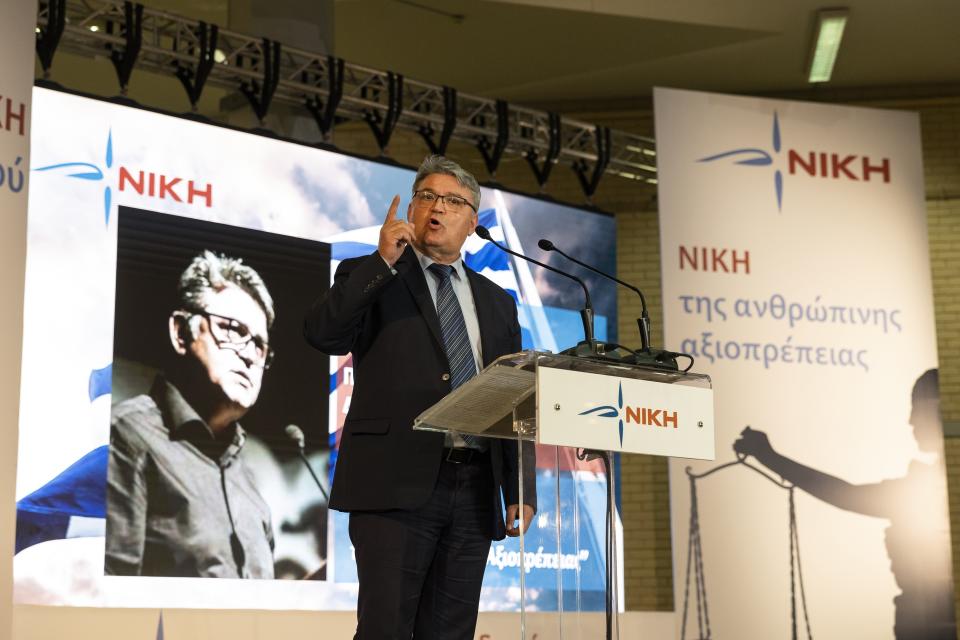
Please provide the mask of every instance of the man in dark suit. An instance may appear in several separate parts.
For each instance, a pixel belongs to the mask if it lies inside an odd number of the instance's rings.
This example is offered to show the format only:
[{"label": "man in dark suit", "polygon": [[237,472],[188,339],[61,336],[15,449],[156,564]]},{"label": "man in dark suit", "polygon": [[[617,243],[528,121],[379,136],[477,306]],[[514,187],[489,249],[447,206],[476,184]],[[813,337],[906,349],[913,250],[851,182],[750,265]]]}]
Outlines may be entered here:
[{"label": "man in dark suit", "polygon": [[405,221],[396,217],[400,196],[394,197],[382,228],[376,253],[340,263],[332,288],[313,305],[305,319],[305,336],[310,344],[327,354],[353,354],[355,382],[350,410],[344,425],[330,503],[333,509],[350,512],[349,534],[355,548],[359,582],[357,638],[473,639],[481,584],[491,542],[527,529],[536,509],[533,446],[524,444],[524,510],[519,514],[517,446],[513,441],[476,438],[412,430],[413,419],[496,358],[522,349],[515,300],[495,284],[464,266],[461,247],[477,225],[480,190],[474,177],[446,157],[427,157],[417,173]]}]

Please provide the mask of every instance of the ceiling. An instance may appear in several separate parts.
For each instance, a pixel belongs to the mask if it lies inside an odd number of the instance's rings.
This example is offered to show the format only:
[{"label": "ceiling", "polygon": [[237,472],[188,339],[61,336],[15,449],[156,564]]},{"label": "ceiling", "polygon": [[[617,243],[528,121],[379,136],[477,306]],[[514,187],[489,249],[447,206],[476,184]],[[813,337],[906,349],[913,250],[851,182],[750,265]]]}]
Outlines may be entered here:
[{"label": "ceiling", "polygon": [[[782,92],[807,88],[805,71],[817,10],[826,6],[823,0],[606,0],[530,0],[510,2],[418,0],[417,4],[465,15],[462,23],[396,0],[343,0],[336,4],[336,53],[345,59],[452,85],[469,92],[516,101],[545,101],[623,98],[649,95],[653,85],[730,92]],[[831,86],[846,87],[960,83],[960,3],[956,0],[845,0],[850,16]]]},{"label": "ceiling", "polygon": [[[653,85],[741,93],[772,93],[807,89],[805,71],[817,10],[836,6],[820,0],[322,0],[332,11],[316,13],[333,17],[333,28],[322,26],[335,54],[351,62],[396,71],[425,81],[448,84],[466,92],[528,103],[617,99],[648,96]],[[960,0],[842,0],[850,16],[830,88],[951,84],[960,83]],[[233,15],[253,10],[261,17],[283,19],[291,10],[289,0],[144,0],[147,5],[227,25]]]}]

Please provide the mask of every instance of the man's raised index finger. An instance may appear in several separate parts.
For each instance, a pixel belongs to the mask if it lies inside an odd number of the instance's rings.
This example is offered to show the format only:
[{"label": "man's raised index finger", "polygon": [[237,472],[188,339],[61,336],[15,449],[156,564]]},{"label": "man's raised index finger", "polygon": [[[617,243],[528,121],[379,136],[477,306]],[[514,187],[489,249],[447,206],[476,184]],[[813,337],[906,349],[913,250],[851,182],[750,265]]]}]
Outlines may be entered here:
[{"label": "man's raised index finger", "polygon": [[393,198],[386,217],[385,222],[388,222],[396,219],[396,214],[399,206],[400,200],[400,196],[396,194]]}]

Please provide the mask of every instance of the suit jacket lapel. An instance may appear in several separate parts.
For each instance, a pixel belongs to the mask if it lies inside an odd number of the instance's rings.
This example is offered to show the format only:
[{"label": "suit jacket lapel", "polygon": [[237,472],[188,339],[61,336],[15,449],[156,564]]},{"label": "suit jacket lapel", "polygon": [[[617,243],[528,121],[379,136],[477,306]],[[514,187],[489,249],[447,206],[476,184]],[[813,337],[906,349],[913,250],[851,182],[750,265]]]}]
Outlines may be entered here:
[{"label": "suit jacket lapel", "polygon": [[486,288],[479,283],[481,276],[464,265],[470,284],[476,310],[480,333],[483,363],[482,368],[490,364],[493,360],[492,354],[498,353],[493,342],[496,334],[496,318],[494,314],[492,297],[488,293]]},{"label": "suit jacket lapel", "polygon": [[395,266],[399,275],[408,288],[439,347],[441,354],[445,352],[438,315],[427,285],[424,274],[416,255],[408,245]]}]

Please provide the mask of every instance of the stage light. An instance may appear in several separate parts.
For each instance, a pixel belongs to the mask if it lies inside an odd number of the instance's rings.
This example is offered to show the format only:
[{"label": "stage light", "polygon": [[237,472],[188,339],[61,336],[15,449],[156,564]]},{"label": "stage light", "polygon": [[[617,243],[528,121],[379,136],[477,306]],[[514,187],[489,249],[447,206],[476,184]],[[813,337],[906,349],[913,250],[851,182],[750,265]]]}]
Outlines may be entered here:
[{"label": "stage light", "polygon": [[813,41],[808,72],[808,83],[824,83],[830,80],[843,35],[849,12],[846,8],[820,10],[817,15],[817,25]]},{"label": "stage light", "polygon": [[221,64],[226,62],[227,58],[225,53],[220,49],[215,49],[214,54],[214,59],[216,63]]},{"label": "stage light", "polygon": [[99,31],[99,27],[96,25],[90,25],[88,28],[90,29],[88,30],[95,33]]}]

